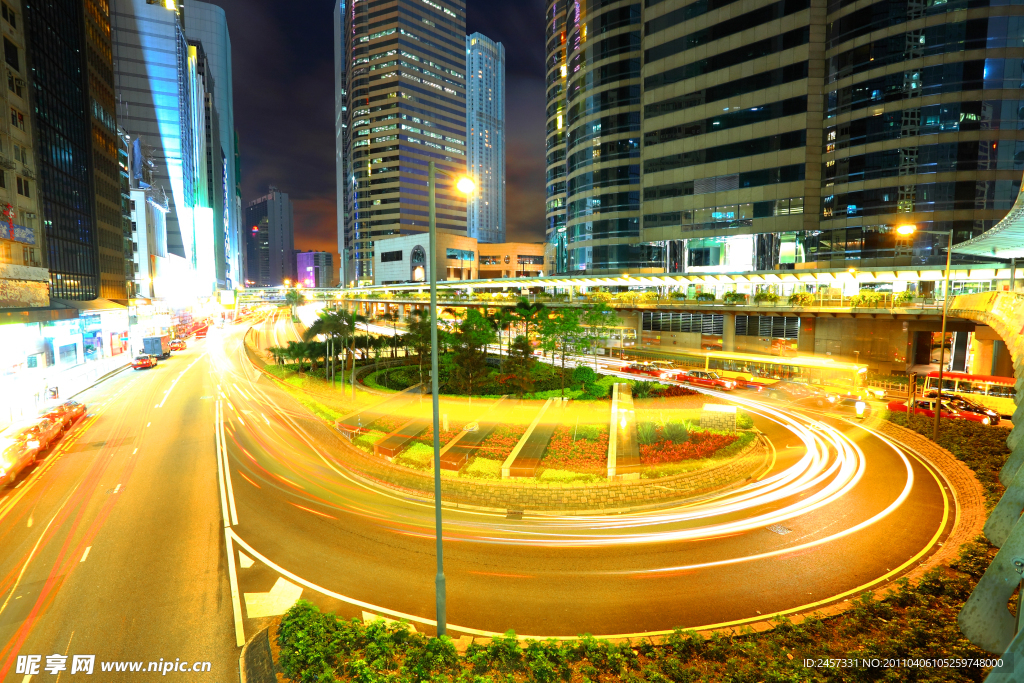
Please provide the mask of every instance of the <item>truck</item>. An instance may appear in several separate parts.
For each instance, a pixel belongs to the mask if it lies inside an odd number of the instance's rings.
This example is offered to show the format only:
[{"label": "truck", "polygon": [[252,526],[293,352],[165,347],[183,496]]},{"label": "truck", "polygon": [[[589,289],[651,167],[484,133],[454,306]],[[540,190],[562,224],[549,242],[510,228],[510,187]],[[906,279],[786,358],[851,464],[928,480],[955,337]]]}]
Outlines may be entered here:
[{"label": "truck", "polygon": [[146,337],[143,340],[144,353],[164,359],[168,358],[171,354],[170,345],[170,339],[169,335]]}]

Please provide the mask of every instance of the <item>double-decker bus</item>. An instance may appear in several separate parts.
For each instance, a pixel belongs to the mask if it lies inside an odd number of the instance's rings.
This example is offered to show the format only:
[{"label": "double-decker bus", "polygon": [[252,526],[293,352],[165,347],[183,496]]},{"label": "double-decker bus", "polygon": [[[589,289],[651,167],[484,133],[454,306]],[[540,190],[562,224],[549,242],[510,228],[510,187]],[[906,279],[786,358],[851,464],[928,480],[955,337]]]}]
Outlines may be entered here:
[{"label": "double-decker bus", "polygon": [[[942,393],[962,395],[998,412],[1001,416],[1009,418],[1015,412],[1015,380],[1011,377],[976,375],[959,372],[943,372],[942,381]],[[938,385],[938,371],[928,372],[925,381],[924,396],[936,393]]]},{"label": "double-decker bus", "polygon": [[784,380],[816,386],[841,396],[876,397],[876,392],[866,387],[864,381],[867,371],[867,365],[839,362],[827,357],[808,356],[784,357],[735,352],[686,350],[672,351],[629,350],[625,355],[638,360],[671,360],[673,364],[683,369],[698,368],[715,372],[720,376],[737,380],[738,387],[766,388],[778,381]]}]

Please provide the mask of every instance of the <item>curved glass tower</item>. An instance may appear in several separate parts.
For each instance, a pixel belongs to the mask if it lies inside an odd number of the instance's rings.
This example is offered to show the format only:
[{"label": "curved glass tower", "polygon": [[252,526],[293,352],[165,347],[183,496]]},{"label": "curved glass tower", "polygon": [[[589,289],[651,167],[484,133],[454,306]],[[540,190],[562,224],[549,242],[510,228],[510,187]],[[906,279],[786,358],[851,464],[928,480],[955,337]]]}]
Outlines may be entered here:
[{"label": "curved glass tower", "polygon": [[546,55],[545,67],[546,79],[546,240],[555,246],[555,272],[564,273],[567,268],[567,240],[565,220],[565,88],[567,71],[565,18],[568,0],[549,0],[546,10],[545,21]]}]

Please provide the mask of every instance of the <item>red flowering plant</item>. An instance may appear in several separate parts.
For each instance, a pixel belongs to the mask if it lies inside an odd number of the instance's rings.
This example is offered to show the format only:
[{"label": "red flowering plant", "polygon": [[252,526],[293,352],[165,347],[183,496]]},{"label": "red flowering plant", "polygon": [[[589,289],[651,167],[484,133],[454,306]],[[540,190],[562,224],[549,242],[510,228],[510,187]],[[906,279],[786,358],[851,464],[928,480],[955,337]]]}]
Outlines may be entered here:
[{"label": "red flowering plant", "polygon": [[[444,430],[444,425],[442,422],[439,442],[442,447],[450,441],[462,431],[466,423],[464,422],[449,421],[448,429]],[[420,436],[416,437],[415,441],[433,446],[433,428],[432,424]]]},{"label": "red flowering plant", "polygon": [[578,472],[594,472],[606,469],[609,439],[607,427],[587,426],[581,435],[582,428],[563,425],[555,429],[541,463],[547,468],[568,470]]},{"label": "red flowering plant", "polygon": [[526,430],[526,425],[515,423],[499,424],[487,438],[483,440],[476,450],[476,455],[488,459],[505,460],[522,437]]},{"label": "red flowering plant", "polygon": [[408,422],[409,418],[401,415],[386,415],[379,418],[372,423],[372,428],[379,431],[389,434]]},{"label": "red flowering plant", "polygon": [[664,425],[657,425],[655,437],[650,444],[640,444],[639,449],[641,461],[644,465],[650,466],[709,457],[737,440],[737,435],[706,431],[691,431],[687,440],[682,442],[676,442],[666,437]]}]

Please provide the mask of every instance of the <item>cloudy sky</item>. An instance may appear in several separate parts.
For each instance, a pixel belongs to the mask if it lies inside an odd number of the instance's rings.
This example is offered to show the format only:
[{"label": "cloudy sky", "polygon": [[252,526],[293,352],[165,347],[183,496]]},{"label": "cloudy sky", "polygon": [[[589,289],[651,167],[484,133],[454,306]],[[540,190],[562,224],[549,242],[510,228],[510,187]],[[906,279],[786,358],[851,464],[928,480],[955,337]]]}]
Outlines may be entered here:
[{"label": "cloudy sky", "polygon": [[[211,0],[226,10],[233,49],[235,122],[241,148],[243,204],[264,193],[271,183],[289,194],[295,205],[296,248],[336,251],[332,0]],[[544,165],[543,0],[468,0],[467,33],[479,32],[506,45],[507,233],[508,240],[542,241],[544,229]]]}]

